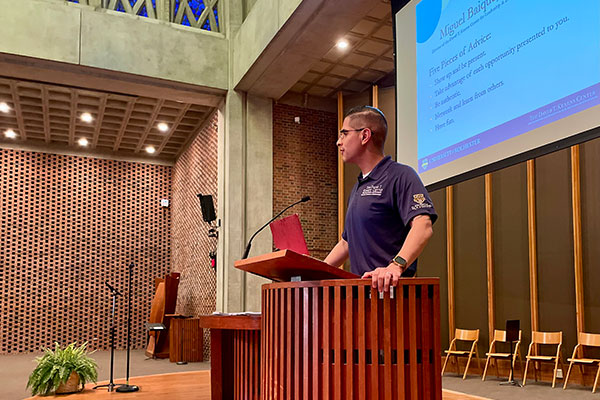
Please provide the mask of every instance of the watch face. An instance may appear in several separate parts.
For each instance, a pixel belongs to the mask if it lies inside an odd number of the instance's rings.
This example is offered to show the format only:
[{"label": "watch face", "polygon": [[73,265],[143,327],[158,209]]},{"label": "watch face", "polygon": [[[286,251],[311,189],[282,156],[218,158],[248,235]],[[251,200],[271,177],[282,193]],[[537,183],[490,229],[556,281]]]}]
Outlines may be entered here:
[{"label": "watch face", "polygon": [[401,257],[400,256],[396,256],[393,260],[397,263],[403,266],[407,264],[407,261]]}]

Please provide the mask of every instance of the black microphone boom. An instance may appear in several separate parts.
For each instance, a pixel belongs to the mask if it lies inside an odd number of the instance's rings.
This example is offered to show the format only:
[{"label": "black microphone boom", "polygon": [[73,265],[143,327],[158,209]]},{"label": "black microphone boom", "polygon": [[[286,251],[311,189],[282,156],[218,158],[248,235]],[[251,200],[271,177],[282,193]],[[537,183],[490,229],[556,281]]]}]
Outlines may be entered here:
[{"label": "black microphone boom", "polygon": [[302,199],[290,205],[285,208],[275,216],[272,218],[252,235],[245,249],[242,259],[247,259],[251,248],[251,243],[255,236],[260,232],[267,226],[276,219],[282,214],[290,208],[300,203],[309,201],[311,199],[310,196],[304,196]]}]

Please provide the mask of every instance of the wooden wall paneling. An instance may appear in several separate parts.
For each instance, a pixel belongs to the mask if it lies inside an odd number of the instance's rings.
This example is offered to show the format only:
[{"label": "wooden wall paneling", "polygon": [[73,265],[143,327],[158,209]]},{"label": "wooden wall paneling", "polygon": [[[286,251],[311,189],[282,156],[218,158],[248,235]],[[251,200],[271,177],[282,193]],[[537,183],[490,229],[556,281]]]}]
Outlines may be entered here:
[{"label": "wooden wall paneling", "polygon": [[[338,237],[341,238],[344,230],[344,207],[345,203],[344,188],[344,165],[343,160],[341,155],[338,150]],[[343,94],[340,90],[337,95],[338,123],[338,131],[342,129],[344,117],[343,98]]]},{"label": "wooden wall paneling", "polygon": [[600,207],[598,207],[598,199],[600,199],[600,153],[600,138],[582,144],[580,148],[582,220],[582,235],[583,283],[582,288],[584,300],[585,327],[588,332],[600,333],[600,296],[598,296],[598,287],[600,280],[600,268],[598,268],[598,260],[600,260],[600,220]]},{"label": "wooden wall paneling", "polygon": [[379,108],[379,96],[378,85],[373,85],[372,88],[372,106],[376,108]]},{"label": "wooden wall paneling", "polygon": [[418,265],[418,276],[429,277],[440,277],[440,305],[441,313],[440,317],[441,343],[443,349],[447,349],[449,344],[448,336],[448,288],[447,279],[448,275],[447,260],[446,211],[446,202],[445,189],[439,189],[430,193],[438,218],[433,227],[434,233],[428,244],[419,258]]},{"label": "wooden wall paneling", "polygon": [[529,344],[531,333],[530,281],[528,255],[527,172],[526,163],[521,163],[493,173],[493,211],[494,262],[495,328],[504,330],[507,319],[517,319],[521,321],[522,337],[522,343]]},{"label": "wooden wall paneling", "polygon": [[455,275],[454,268],[454,206],[453,185],[446,188],[446,215],[447,259],[447,276],[448,298],[448,333],[449,342],[453,340],[456,326],[455,319],[455,292],[454,277]]},{"label": "wooden wall paneling", "polygon": [[582,246],[582,231],[581,208],[581,190],[580,167],[580,149],[579,145],[571,146],[571,189],[573,232],[573,252],[574,270],[575,286],[576,314],[577,332],[585,332],[585,327],[584,301],[583,284],[583,269]]},{"label": "wooden wall paneling", "polygon": [[536,198],[535,175],[535,160],[527,160],[527,191],[528,213],[528,243],[529,247],[530,299],[531,327],[531,331],[539,331],[539,318],[538,295],[538,283],[537,260],[537,242],[536,219]]},{"label": "wooden wall paneling", "polygon": [[494,251],[493,238],[493,200],[492,173],[485,174],[485,215],[486,237],[486,254],[487,276],[487,297],[488,319],[488,329],[490,344],[494,334],[495,324],[495,310],[494,281],[494,260],[493,255]]},{"label": "wooden wall paneling", "polygon": [[564,149],[536,159],[536,216],[538,259],[538,298],[540,331],[563,331],[563,346],[567,349],[572,349],[577,342],[575,303],[575,280],[573,264],[573,234],[571,194],[571,182],[569,149]]},{"label": "wooden wall paneling", "polygon": [[455,185],[454,192],[454,246],[455,268],[454,272],[455,300],[455,322],[457,328],[468,329],[480,329],[479,343],[488,344],[487,281],[485,231],[485,188],[484,177],[482,176]]}]

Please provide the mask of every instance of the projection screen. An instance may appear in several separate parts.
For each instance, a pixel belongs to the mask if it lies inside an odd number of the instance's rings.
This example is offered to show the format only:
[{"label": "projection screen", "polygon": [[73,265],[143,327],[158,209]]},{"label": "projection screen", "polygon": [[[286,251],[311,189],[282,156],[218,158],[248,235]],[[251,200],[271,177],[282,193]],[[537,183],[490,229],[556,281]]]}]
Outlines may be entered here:
[{"label": "projection screen", "polygon": [[414,0],[405,3],[394,16],[396,49],[397,146],[398,160],[413,167],[426,185],[432,185],[596,128],[600,126],[600,0],[550,1],[542,0]]}]

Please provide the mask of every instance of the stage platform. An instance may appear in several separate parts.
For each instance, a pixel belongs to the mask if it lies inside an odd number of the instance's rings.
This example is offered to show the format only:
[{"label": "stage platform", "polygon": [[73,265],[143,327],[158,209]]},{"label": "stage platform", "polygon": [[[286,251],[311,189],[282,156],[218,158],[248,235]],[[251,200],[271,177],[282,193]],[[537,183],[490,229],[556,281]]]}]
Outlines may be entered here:
[{"label": "stage platform", "polygon": [[[134,377],[130,379],[130,384],[140,386],[140,391],[133,393],[125,393],[109,392],[105,389],[92,390],[95,384],[88,384],[83,392],[75,394],[68,395],[68,399],[80,400],[91,399],[95,400],[120,398],[174,400],[186,400],[190,399],[199,400],[210,400],[211,395],[210,388],[210,371],[196,371],[153,375],[138,377]],[[470,396],[459,392],[443,390],[443,400],[488,400],[482,397]],[[32,397],[25,400],[38,399],[66,399],[65,395],[56,396]],[[122,383],[123,379],[119,379],[115,383]],[[108,382],[100,382],[97,384],[104,384]]]}]

